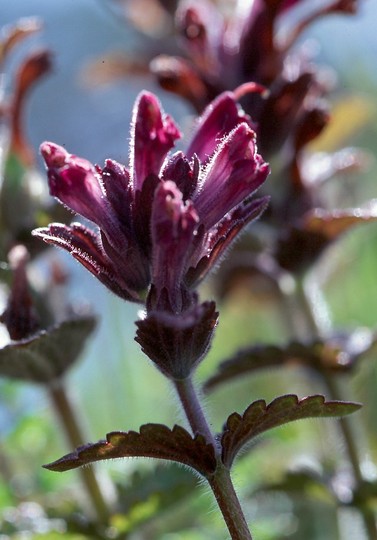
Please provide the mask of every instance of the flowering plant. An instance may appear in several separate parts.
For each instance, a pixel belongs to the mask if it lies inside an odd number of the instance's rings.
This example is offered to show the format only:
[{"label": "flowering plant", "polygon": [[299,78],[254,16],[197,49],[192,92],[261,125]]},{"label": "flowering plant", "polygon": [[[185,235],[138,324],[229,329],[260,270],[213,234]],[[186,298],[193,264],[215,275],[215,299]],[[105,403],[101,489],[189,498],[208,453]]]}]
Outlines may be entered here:
[{"label": "flowering plant", "polygon": [[[179,379],[186,378],[205,353],[217,318],[213,303],[198,304],[196,287],[216,264],[237,234],[250,222],[257,218],[267,205],[268,198],[252,199],[254,193],[266,179],[270,168],[257,153],[254,133],[250,126],[250,121],[239,108],[232,93],[225,93],[209,106],[200,119],[186,155],[179,151],[168,157],[168,152],[180,134],[172,119],[164,114],[157,99],[145,91],[138,99],[134,109],[129,168],[108,159],[103,169],[71,154],[53,143],[44,143],[40,149],[46,162],[51,193],[67,206],[99,227],[98,233],[78,222],[70,226],[55,223],[33,232],[45,241],[65,248],[111,290],[127,301],[142,302],[146,294],[147,319],[138,322],[138,339],[144,350],[166,375]],[[167,332],[165,343],[157,344],[150,341],[163,331]]]},{"label": "flowering plant", "polygon": [[46,467],[52,470],[66,470],[99,460],[125,456],[148,456],[176,461],[189,465],[207,479],[213,491],[233,539],[252,538],[231,481],[230,470],[238,451],[254,437],[265,430],[299,418],[348,414],[358,408],[359,404],[336,401],[326,402],[322,396],[310,396],[300,401],[295,395],[282,396],[269,405],[262,400],[252,403],[241,416],[234,412],[227,420],[222,434],[215,436],[208,425],[192,380],[193,371],[206,355],[218,318],[214,302],[199,302],[197,286],[218,261],[235,237],[265,209],[269,198],[252,199],[253,194],[266,180],[270,169],[258,153],[251,121],[239,107],[232,92],[223,93],[208,106],[200,118],[186,155],[178,152],[170,156],[168,152],[180,134],[170,117],[164,114],[158,101],[152,94],[144,92],[137,100],[133,117],[129,168],[108,159],[103,169],[69,153],[63,147],[44,142],[41,149],[46,164],[51,194],[67,206],[98,226],[98,233],[79,223],[69,226],[56,223],[34,231],[34,235],[67,250],[112,291],[127,301],[142,302],[145,296],[146,317],[138,322],[137,340],[146,354],[174,384],[192,431],[191,436],[182,426],[172,428],[156,424],[143,425],[139,433],[110,432],[105,441],[83,446]]},{"label": "flowering plant", "polygon": [[[10,125],[9,152],[0,191],[2,208],[0,249],[10,262],[0,268],[9,291],[8,304],[0,317],[12,340],[0,350],[0,375],[39,385],[49,396],[69,441],[69,453],[43,467],[59,472],[78,468],[96,517],[76,520],[70,509],[63,515],[67,530],[93,539],[123,538],[140,524],[132,525],[130,489],[118,484],[110,497],[89,463],[127,457],[146,457],[185,464],[185,493],[195,488],[188,475],[193,471],[210,486],[232,540],[250,540],[259,529],[247,506],[248,498],[260,493],[283,491],[291,501],[298,492],[300,501],[313,491],[330,501],[335,522],[343,508],[359,511],[363,528],[369,540],[377,538],[374,506],[377,484],[365,475],[358,440],[345,417],[361,408],[360,403],[344,400],[337,379],[349,377],[376,342],[375,332],[361,328],[341,333],[334,331],[319,288],[310,293],[308,284],[324,251],[353,225],[377,220],[375,200],[357,208],[333,209],[323,190],[324,181],[341,172],[357,171],[366,164],[365,155],[351,148],[327,155],[327,169],[317,165],[321,156],[310,147],[331,121],[324,99],[330,88],[329,81],[299,48],[292,47],[307,25],[325,14],[356,12],[356,0],[334,0],[292,23],[281,41],[278,31],[301,4],[300,0],[253,0],[244,12],[225,17],[213,2],[189,0],[178,4],[176,25],[186,56],[159,56],[150,65],[160,84],[188,101],[198,115],[186,151],[174,149],[183,134],[153,93],[142,91],[133,108],[128,165],[107,158],[103,166],[69,153],[64,147],[48,141],[41,145],[50,194],[61,204],[51,205],[43,190],[32,189],[24,199],[19,185],[32,187],[31,172],[36,173],[34,156],[22,130],[21,107],[27,87],[50,68],[49,51],[31,56],[19,73],[14,98],[0,112]],[[135,340],[176,393],[185,418],[178,424],[145,423],[136,431],[111,431],[100,441],[86,444],[66,387],[65,375],[80,355],[85,342],[96,326],[96,318],[66,301],[67,277],[59,262],[51,263],[42,286],[31,278],[29,259],[45,245],[38,240],[65,250],[122,301],[139,306]],[[267,463],[268,474],[246,494],[237,492],[233,484],[233,466],[261,435],[276,427],[310,417],[341,417],[331,437],[343,443],[347,459],[342,461],[325,437],[330,459],[317,458],[318,467],[288,473],[277,483],[272,482],[272,467],[280,464],[281,449]],[[280,324],[290,341],[276,345],[252,342],[254,319],[246,336],[247,347],[240,348],[241,332],[237,329],[237,350],[220,363],[200,388],[195,371],[206,359],[227,307],[221,301],[241,284],[245,273],[254,290],[279,309]],[[242,377],[246,388],[248,377],[267,368],[289,368],[293,365],[304,367],[305,388],[315,386],[314,394],[301,398],[291,391],[291,375],[277,395],[270,379],[262,392],[274,392],[271,403],[261,399],[248,400],[243,412],[228,412],[219,430],[203,406],[203,395],[227,383],[230,389],[225,405],[237,397],[230,383]],[[151,474],[154,493],[166,491],[171,504],[182,476],[175,469],[171,485],[165,468],[160,489],[157,466]],[[15,42],[41,28],[35,21],[17,26],[0,46],[0,61]],[[146,497],[144,487],[142,477],[132,477],[135,499]],[[216,268],[217,292],[201,285]],[[161,10],[173,11],[177,2],[153,1]],[[278,519],[274,538],[288,535]],[[22,165],[20,178],[8,163]],[[66,210],[80,216],[71,225]],[[219,292],[220,302],[207,297]],[[25,239],[25,227],[34,237]],[[251,291],[241,288],[248,300]],[[15,205],[26,212],[12,212]],[[278,340],[276,328],[270,334]],[[41,199],[38,212],[36,193]],[[0,445],[0,461],[5,463]]]}]

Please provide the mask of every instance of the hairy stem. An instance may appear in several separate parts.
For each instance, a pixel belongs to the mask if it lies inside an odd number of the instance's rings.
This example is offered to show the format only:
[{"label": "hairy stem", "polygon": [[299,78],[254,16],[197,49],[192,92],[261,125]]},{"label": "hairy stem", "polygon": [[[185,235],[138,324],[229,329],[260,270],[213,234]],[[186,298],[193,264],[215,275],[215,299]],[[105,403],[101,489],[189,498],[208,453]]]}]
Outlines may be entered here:
[{"label": "hairy stem", "polygon": [[216,472],[213,477],[208,479],[210,485],[228,528],[232,540],[253,540],[250,532],[243,512],[232,482],[229,470],[219,463]]},{"label": "hairy stem", "polygon": [[[84,444],[84,439],[73,408],[61,380],[49,386],[49,395],[57,415],[61,422],[70,445],[75,448]],[[108,523],[110,513],[97,480],[92,467],[84,467],[79,469],[83,483],[85,486],[90,500],[96,512],[98,520],[103,523]]]},{"label": "hairy stem", "polygon": [[[324,325],[318,310],[314,309],[307,295],[303,280],[297,280],[296,284],[297,298],[302,316],[304,317],[312,338],[323,337],[324,331]],[[361,486],[363,479],[357,447],[349,420],[345,418],[338,418],[338,424],[344,445],[353,473],[356,485]],[[364,505],[358,508],[362,516],[365,529],[369,540],[377,540],[377,526],[375,517],[372,511]],[[324,371],[320,373],[324,386],[326,387],[329,398],[333,400],[341,401],[343,398],[334,377],[331,373]],[[326,331],[329,327],[326,313]]]},{"label": "hairy stem", "polygon": [[194,434],[200,433],[206,438],[207,442],[213,445],[215,449],[218,464],[215,472],[211,477],[207,479],[216,499],[232,539],[233,540],[253,540],[250,532],[242,509],[231,479],[230,471],[221,463],[221,454],[220,449],[212,433],[207,421],[191,378],[186,379],[174,381],[177,392],[189,423]]},{"label": "hairy stem", "polygon": [[177,380],[174,381],[177,392],[184,411],[191,428],[194,434],[199,433],[203,435],[206,438],[207,442],[213,445],[216,450],[217,448],[217,444],[209,426],[200,403],[195,387],[191,378],[185,378],[187,379]]}]

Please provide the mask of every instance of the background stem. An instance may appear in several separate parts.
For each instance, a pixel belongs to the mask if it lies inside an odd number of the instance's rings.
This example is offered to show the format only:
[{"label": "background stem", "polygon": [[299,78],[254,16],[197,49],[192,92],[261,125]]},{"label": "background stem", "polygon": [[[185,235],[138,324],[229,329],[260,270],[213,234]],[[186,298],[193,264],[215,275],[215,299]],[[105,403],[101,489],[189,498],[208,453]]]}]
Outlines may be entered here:
[{"label": "background stem", "polygon": [[[364,480],[361,469],[357,447],[349,419],[343,418],[339,418],[337,421],[349,462],[353,472],[356,488],[361,486]],[[324,338],[324,328],[308,298],[305,288],[305,284],[303,279],[296,280],[296,296],[301,314],[305,318],[307,326],[312,338]],[[374,514],[366,505],[358,506],[363,519],[364,526],[369,540],[377,540],[377,526]],[[330,373],[325,370],[318,372],[327,391],[328,397],[332,400],[341,401],[343,398],[334,376]],[[329,331],[328,315],[326,312],[326,330]]]},{"label": "background stem", "polygon": [[[57,415],[61,422],[70,445],[75,448],[84,444],[84,440],[77,420],[75,414],[74,409],[71,404],[62,382],[58,381],[49,386],[49,395]],[[102,523],[108,523],[110,513],[95,475],[92,467],[81,467],[79,472],[98,519]]]}]

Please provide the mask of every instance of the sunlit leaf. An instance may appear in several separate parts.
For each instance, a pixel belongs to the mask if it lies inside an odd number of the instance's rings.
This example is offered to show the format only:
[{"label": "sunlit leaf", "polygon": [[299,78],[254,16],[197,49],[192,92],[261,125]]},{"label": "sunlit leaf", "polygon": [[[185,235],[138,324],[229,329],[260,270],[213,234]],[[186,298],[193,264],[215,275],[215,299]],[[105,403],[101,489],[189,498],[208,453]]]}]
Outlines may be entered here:
[{"label": "sunlit leaf", "polygon": [[347,415],[358,410],[362,404],[350,402],[331,401],[325,402],[325,398],[321,395],[313,395],[300,400],[296,395],[285,395],[277,398],[268,405],[262,400],[255,401],[246,409],[242,416],[237,413],[233,413],[228,417],[222,433],[221,442],[223,451],[222,458],[225,465],[230,468],[236,455],[243,446],[260,434],[268,430],[296,420],[314,417],[334,417]]},{"label": "sunlit leaf", "polygon": [[12,378],[30,382],[47,383],[62,376],[67,370],[78,358],[86,340],[95,328],[95,317],[84,317],[76,319],[65,321],[59,325],[48,330],[41,332],[30,338],[11,343],[0,350],[0,376]]},{"label": "sunlit leaf", "polygon": [[182,463],[194,469],[204,476],[213,473],[216,467],[216,460],[213,446],[207,443],[203,436],[198,434],[194,438],[183,428],[176,425],[171,429],[162,424],[148,424],[141,426],[140,432],[131,431],[127,432],[112,432],[106,435],[106,439],[93,444],[84,445],[54,462],[44,466],[47,469],[60,472],[76,468],[96,461],[126,457],[149,457]]}]

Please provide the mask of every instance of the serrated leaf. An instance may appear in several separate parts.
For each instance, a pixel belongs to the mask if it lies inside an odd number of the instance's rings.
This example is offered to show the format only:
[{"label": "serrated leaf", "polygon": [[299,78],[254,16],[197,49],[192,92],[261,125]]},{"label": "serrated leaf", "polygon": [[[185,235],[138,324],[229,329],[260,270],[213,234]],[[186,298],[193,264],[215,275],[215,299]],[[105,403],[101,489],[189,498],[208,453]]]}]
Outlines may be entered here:
[{"label": "serrated leaf", "polygon": [[73,452],[64,456],[58,460],[45,466],[49,470],[61,472],[77,468],[96,461],[126,457],[149,457],[182,463],[194,469],[204,476],[212,474],[216,467],[216,460],[213,446],[207,443],[204,437],[198,433],[194,438],[183,428],[176,425],[171,429],[162,424],[149,424],[142,425],[139,432],[132,431],[126,432],[112,432],[106,435],[106,439],[93,444],[82,445]]},{"label": "serrated leaf", "polygon": [[296,420],[315,417],[334,417],[348,415],[360,408],[361,404],[352,402],[330,401],[326,402],[322,395],[315,395],[306,397],[300,400],[296,395],[285,395],[277,398],[267,405],[264,400],[255,401],[247,408],[242,416],[237,413],[232,413],[228,418],[224,427],[221,438],[223,463],[230,469],[234,459],[241,448],[255,437],[268,430]]},{"label": "serrated leaf", "polygon": [[30,382],[42,383],[46,384],[63,375],[79,357],[86,340],[95,328],[96,320],[90,316],[66,321],[46,331],[41,332],[30,338],[11,343],[0,350],[0,376],[12,378]]},{"label": "serrated leaf", "polygon": [[306,344],[294,341],[285,346],[263,345],[248,347],[238,351],[234,356],[220,363],[215,374],[205,382],[204,387],[206,391],[212,390],[223,383],[248,373],[252,373],[257,370],[273,367],[291,366],[299,364],[316,370],[340,373],[346,373],[350,371],[361,356],[367,352],[375,343],[376,337],[372,332],[366,329],[356,329],[355,331],[344,336],[335,336],[325,342],[318,340]]}]

